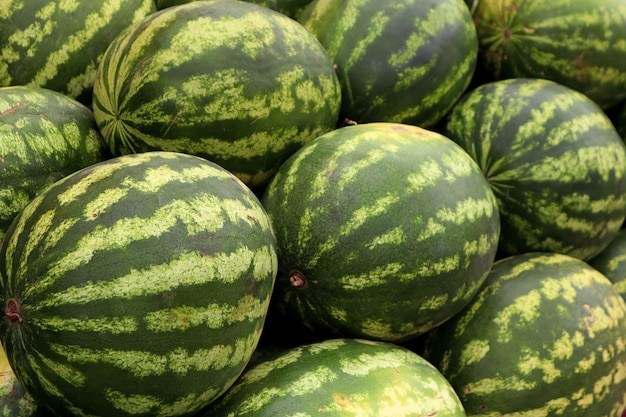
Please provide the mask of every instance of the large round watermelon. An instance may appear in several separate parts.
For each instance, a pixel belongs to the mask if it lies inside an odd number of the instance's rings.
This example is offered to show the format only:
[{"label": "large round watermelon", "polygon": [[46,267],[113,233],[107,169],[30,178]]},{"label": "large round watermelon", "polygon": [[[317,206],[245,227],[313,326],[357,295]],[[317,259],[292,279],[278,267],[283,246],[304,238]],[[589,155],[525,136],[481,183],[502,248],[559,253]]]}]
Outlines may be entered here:
[{"label": "large round watermelon", "polygon": [[1,299],[6,314],[0,324],[0,339],[18,379],[39,403],[58,416],[82,415],[97,416],[191,416],[223,393],[244,369],[258,343],[266,315],[277,267],[275,240],[268,218],[257,197],[229,171],[199,157],[171,152],[148,152],[109,159],[81,170],[57,182],[33,199],[13,222],[0,249]]},{"label": "large round watermelon", "polygon": [[440,120],[470,84],[477,58],[477,36],[470,12],[463,0],[315,0],[310,3],[297,19],[321,41],[335,64],[342,91],[341,118],[360,123],[369,122],[393,122],[413,124],[428,128],[432,127]]},{"label": "large round watermelon", "polygon": [[328,339],[319,342],[295,347],[278,353],[247,370],[225,395],[208,408],[200,417],[262,417],[295,416],[305,417],[320,416],[407,417],[424,416],[451,417],[465,417],[466,415],[458,397],[448,382],[436,368],[414,352],[394,344],[358,339]]},{"label": "large round watermelon", "polygon": [[391,123],[371,123],[344,127],[322,135],[299,150],[280,168],[263,195],[262,202],[273,224],[278,244],[279,269],[273,301],[280,322],[292,320],[296,329],[304,327],[316,334],[329,334],[397,342],[414,338],[451,317],[469,302],[484,279],[494,259],[499,235],[499,214],[493,193],[477,165],[463,149],[444,136],[415,126]]},{"label": "large round watermelon", "polygon": [[624,44],[626,37],[626,0],[556,0],[544,1],[538,0],[526,1],[504,0],[465,0],[472,5],[479,46],[479,71],[487,73],[493,79],[526,77],[549,79],[574,89],[588,96],[604,109],[609,108],[626,99],[626,48]]},{"label": "large round watermelon", "polygon": [[583,261],[567,255],[543,252],[534,252],[509,257],[496,262],[477,295],[463,311],[428,334],[422,355],[441,371],[458,393],[469,417],[516,416],[621,417],[626,405],[626,303],[608,279]]},{"label": "large round watermelon", "polygon": [[499,248],[502,256],[532,251],[544,251],[564,253],[587,260],[601,251],[614,237],[620,229],[626,217],[626,147],[610,119],[591,99],[572,89],[552,81],[541,79],[510,79],[483,84],[466,94],[453,108],[446,121],[443,131],[450,138],[462,146],[477,162],[491,185],[498,200],[502,224]]},{"label": "large round watermelon", "polygon": [[82,168],[107,159],[109,155],[98,129],[92,112],[87,107],[75,100],[61,93],[38,87],[15,86],[11,87],[0,87],[0,242],[13,219],[24,206],[36,195],[55,181]]},{"label": "large round watermelon", "polygon": [[115,155],[154,150],[176,151],[204,157],[231,171],[252,188],[262,189],[285,159],[305,143],[336,127],[341,97],[338,80],[328,54],[314,36],[294,20],[276,11],[248,2],[228,0],[212,0],[192,2],[167,8],[153,14],[131,28],[112,42],[101,62],[94,87],[94,113],[102,134]]},{"label": "large round watermelon", "polygon": [[28,0],[12,1],[0,2],[0,86],[22,85],[37,86],[51,89],[67,95],[86,105],[91,105],[91,96],[94,78],[99,60],[111,41],[127,27],[156,11],[153,0],[95,0],[79,1],[53,0]]}]

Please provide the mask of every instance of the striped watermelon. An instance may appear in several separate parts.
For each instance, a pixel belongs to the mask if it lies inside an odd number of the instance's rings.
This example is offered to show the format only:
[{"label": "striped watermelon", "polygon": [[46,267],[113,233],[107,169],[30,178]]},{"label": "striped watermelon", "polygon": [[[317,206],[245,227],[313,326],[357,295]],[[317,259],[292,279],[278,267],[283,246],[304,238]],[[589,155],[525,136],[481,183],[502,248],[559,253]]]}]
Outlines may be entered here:
[{"label": "striped watermelon", "polygon": [[13,219],[24,206],[38,193],[58,179],[80,169],[108,158],[109,154],[97,127],[93,114],[88,108],[72,98],[52,90],[30,86],[15,86],[11,87],[0,87],[0,242]]},{"label": "striped watermelon", "polygon": [[[245,0],[245,1],[263,6],[279,12],[287,16],[296,19],[301,12],[312,0]],[[155,0],[156,6],[158,10],[173,6],[192,2],[197,0]]]},{"label": "striped watermelon", "polygon": [[479,44],[479,72],[485,71],[493,79],[524,77],[549,79],[574,89],[588,96],[603,108],[610,108],[626,98],[626,0],[553,0],[549,1],[485,0],[466,0],[473,4],[473,13]]},{"label": "striped watermelon", "polygon": [[626,301],[626,229],[621,229],[613,240],[612,239],[608,246],[588,262],[589,264],[607,277],[614,284],[621,295]]},{"label": "striped watermelon", "polygon": [[463,311],[428,334],[422,355],[437,367],[454,387],[470,417],[516,416],[521,417],[556,416],[579,417],[620,417],[626,408],[626,304],[609,280],[582,260],[563,254],[534,252],[507,257],[496,262],[477,295]]},{"label": "striped watermelon", "polygon": [[148,152],[109,159],[81,170],[53,184],[29,203],[12,224],[0,250],[0,271],[5,318],[0,323],[0,338],[18,378],[37,401],[59,416],[191,416],[223,393],[244,369],[260,338],[276,272],[275,239],[267,216],[256,196],[230,172],[202,158],[171,152]]},{"label": "striped watermelon", "polygon": [[499,235],[499,215],[494,195],[477,165],[462,148],[444,136],[415,126],[382,122],[347,126],[322,135],[299,150],[283,165],[267,187],[262,202],[273,224],[278,246],[279,271],[274,292],[273,305],[281,321],[295,318],[294,328],[305,328],[319,335],[331,334],[392,342],[400,342],[414,338],[457,313],[473,296],[484,279],[494,259]]},{"label": "striped watermelon", "polygon": [[359,122],[393,122],[413,124],[429,128],[438,122],[467,88],[472,77],[477,59],[477,36],[470,12],[463,0],[407,0],[400,2],[392,0],[315,0],[298,16],[298,21],[318,37],[335,63],[342,90],[341,118]]},{"label": "striped watermelon", "polygon": [[376,417],[413,417],[417,416],[466,417],[458,396],[448,382],[436,368],[414,352],[394,344],[358,339],[328,339],[323,341],[295,347],[281,352],[249,369],[242,376],[222,398],[211,405],[200,417],[269,417],[288,416],[309,417],[315,415]]},{"label": "striped watermelon", "polygon": [[229,0],[195,1],[167,8],[153,14],[114,40],[102,60],[94,86],[94,113],[102,134],[115,155],[154,150],[182,152],[204,157],[231,171],[252,188],[262,189],[285,159],[305,143],[336,127],[341,96],[337,77],[327,53],[314,36],[294,20],[280,13],[252,3]]},{"label": "striped watermelon", "polygon": [[92,1],[42,0],[5,0],[0,3],[0,86],[23,85],[44,87],[63,93],[87,105],[91,105],[91,92],[98,62],[111,41],[126,27],[156,11],[154,0],[104,0]]},{"label": "striped watermelon", "polygon": [[462,146],[477,162],[491,185],[498,200],[502,223],[499,248],[503,256],[532,251],[559,252],[583,259],[588,259],[600,252],[620,230],[626,216],[626,147],[607,115],[588,97],[576,91],[552,81],[540,79],[509,79],[484,84],[469,92],[455,106],[448,117],[443,130],[447,136]]}]

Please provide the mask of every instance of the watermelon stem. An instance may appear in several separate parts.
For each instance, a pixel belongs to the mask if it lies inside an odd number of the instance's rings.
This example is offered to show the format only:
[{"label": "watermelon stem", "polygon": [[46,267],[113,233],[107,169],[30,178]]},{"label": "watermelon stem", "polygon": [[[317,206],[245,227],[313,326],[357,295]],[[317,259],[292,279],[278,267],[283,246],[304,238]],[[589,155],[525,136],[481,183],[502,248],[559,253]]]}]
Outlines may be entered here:
[{"label": "watermelon stem", "polygon": [[306,286],[306,278],[302,272],[295,270],[289,274],[289,278],[290,284],[294,287],[298,288],[302,288]]},{"label": "watermelon stem", "polygon": [[7,305],[5,310],[5,314],[11,323],[22,323],[23,319],[20,308],[19,303],[14,299],[12,298],[7,301]]}]

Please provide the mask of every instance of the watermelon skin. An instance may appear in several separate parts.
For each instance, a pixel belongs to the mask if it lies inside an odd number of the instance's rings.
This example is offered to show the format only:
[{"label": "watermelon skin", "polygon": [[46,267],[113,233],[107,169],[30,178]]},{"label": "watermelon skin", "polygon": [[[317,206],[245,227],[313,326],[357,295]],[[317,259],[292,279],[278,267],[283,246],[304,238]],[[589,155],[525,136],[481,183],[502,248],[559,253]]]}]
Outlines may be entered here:
[{"label": "watermelon skin", "polygon": [[455,314],[471,299],[484,279],[495,257],[499,235],[499,215],[494,195],[475,162],[455,143],[439,134],[416,126],[391,123],[371,123],[344,127],[320,136],[299,150],[281,167],[268,186],[261,200],[272,222],[277,239],[279,267],[273,298],[272,316],[281,323],[293,321],[293,329],[305,329],[314,339],[331,336],[353,337],[392,342],[403,342],[416,337]]},{"label": "watermelon skin", "polygon": [[0,86],[28,85],[48,88],[65,94],[88,106],[91,106],[91,92],[98,62],[111,41],[126,27],[156,11],[154,0],[107,0],[95,1],[24,0],[4,2],[0,14]]},{"label": "watermelon skin", "polygon": [[458,397],[448,382],[436,368],[414,352],[394,344],[358,339],[329,339],[314,343],[295,347],[279,353],[249,369],[242,376],[224,396],[210,406],[200,417],[255,417],[296,416],[303,417],[322,416],[355,416],[388,417],[419,416],[466,417],[465,413]]},{"label": "watermelon skin", "polygon": [[533,252],[509,257],[495,262],[481,290],[463,311],[427,335],[423,356],[440,370],[458,393],[469,417],[519,416],[620,417],[626,406],[626,304],[609,280],[582,260],[559,253]]},{"label": "watermelon skin", "polygon": [[0,87],[0,242],[15,216],[38,193],[57,180],[80,169],[111,157],[97,127],[92,111],[78,101],[55,91],[38,87],[22,86]]},{"label": "watermelon skin", "polygon": [[615,286],[617,290],[626,301],[626,229],[621,229],[615,237],[611,241],[606,248],[597,255],[588,261],[589,264],[608,278]]},{"label": "watermelon skin", "polygon": [[552,81],[540,79],[509,79],[484,84],[467,93],[453,108],[442,129],[445,135],[463,147],[478,163],[493,189],[498,201],[502,224],[499,247],[500,257],[532,251],[543,251],[563,253],[586,260],[599,253],[615,236],[620,229],[626,216],[626,148],[610,119],[591,99],[576,91]]},{"label": "watermelon skin", "polygon": [[626,0],[566,0],[542,1],[490,0],[468,1],[473,4],[473,13],[479,45],[479,72],[484,71],[494,80],[525,77],[549,79],[574,89],[588,96],[604,109],[611,108],[626,98],[626,49],[623,42],[626,37]]},{"label": "watermelon skin", "polygon": [[360,123],[373,122],[391,122],[412,124],[427,128],[433,128],[469,86],[476,65],[478,41],[471,15],[463,0],[412,0],[399,2],[391,0],[316,0],[309,3],[297,20],[318,37],[335,63],[342,90],[341,118]]},{"label": "watermelon skin", "polygon": [[[289,17],[296,19],[302,11],[312,0],[246,0],[246,2],[257,4],[279,12]],[[199,1],[197,0],[155,0],[155,3],[158,10],[164,9],[168,7],[189,3],[193,1]]]},{"label": "watermelon skin", "polygon": [[260,339],[277,268],[275,240],[268,217],[256,196],[232,174],[213,163],[194,156],[169,152],[149,152],[114,158],[92,165],[60,180],[33,199],[12,224],[0,249],[0,270],[5,317],[0,323],[0,338],[17,377],[36,400],[55,415],[124,416],[189,416],[205,407],[227,389],[241,373]]},{"label": "watermelon skin", "polygon": [[94,87],[94,113],[99,127],[114,155],[160,150],[188,153],[211,160],[235,174],[251,188],[262,189],[285,159],[305,143],[336,127],[341,96],[337,77],[327,53],[314,36],[294,20],[267,8],[243,1],[215,0],[189,3],[164,9],[151,15],[112,42],[100,65]]}]

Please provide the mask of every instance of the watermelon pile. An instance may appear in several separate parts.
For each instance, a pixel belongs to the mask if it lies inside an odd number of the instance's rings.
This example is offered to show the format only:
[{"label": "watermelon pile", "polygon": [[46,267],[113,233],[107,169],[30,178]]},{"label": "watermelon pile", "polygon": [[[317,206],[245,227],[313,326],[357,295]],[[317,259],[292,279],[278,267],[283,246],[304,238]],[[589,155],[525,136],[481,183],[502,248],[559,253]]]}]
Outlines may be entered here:
[{"label": "watermelon pile", "polygon": [[626,0],[405,0],[97,0],[0,0],[0,304],[6,313],[0,323],[0,417],[299,417],[332,416],[403,417],[626,417]]}]

